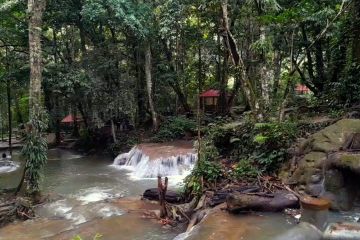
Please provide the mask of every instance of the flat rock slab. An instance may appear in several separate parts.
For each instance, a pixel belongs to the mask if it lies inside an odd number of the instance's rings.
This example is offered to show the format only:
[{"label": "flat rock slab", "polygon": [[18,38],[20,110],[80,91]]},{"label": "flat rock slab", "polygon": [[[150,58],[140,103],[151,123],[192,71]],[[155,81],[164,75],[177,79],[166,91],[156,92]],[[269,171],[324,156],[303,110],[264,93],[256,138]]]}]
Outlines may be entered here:
[{"label": "flat rock slab", "polygon": [[324,233],[323,239],[328,240],[356,240],[360,239],[360,223],[356,223],[350,222],[352,223],[336,223],[330,224],[327,228]]}]

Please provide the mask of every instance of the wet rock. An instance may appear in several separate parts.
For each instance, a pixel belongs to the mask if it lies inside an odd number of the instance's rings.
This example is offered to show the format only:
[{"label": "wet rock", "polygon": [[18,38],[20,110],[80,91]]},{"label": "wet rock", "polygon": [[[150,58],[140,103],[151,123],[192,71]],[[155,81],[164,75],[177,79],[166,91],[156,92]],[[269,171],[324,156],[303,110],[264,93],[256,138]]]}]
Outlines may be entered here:
[{"label": "wet rock", "polygon": [[360,239],[360,223],[334,223],[329,225],[327,229],[325,231],[323,237],[324,240],[351,240]]},{"label": "wet rock", "polygon": [[297,185],[296,190],[300,192],[304,190],[306,194],[318,197],[324,197],[329,196],[332,201],[332,209],[341,210],[348,210],[352,207],[350,203],[354,200],[354,193],[360,192],[358,187],[351,186],[360,179],[360,154],[355,152],[343,152],[360,148],[360,120],[356,119],[344,119],[312,135],[298,147],[297,154],[298,158],[297,167],[293,173],[288,179],[284,179],[284,182],[290,182]]},{"label": "wet rock", "polygon": [[339,168],[347,168],[351,170],[356,173],[360,174],[360,154],[358,153],[351,153],[343,152],[345,153],[340,153],[333,155],[331,160],[332,160],[331,164]]},{"label": "wet rock", "polygon": [[358,111],[353,111],[349,113],[346,115],[346,118],[353,119],[360,119],[360,112]]},{"label": "wet rock", "polygon": [[250,211],[278,212],[288,208],[296,208],[300,205],[298,199],[294,194],[286,192],[279,192],[272,195],[264,194],[252,194],[234,193],[230,194],[227,198],[227,207],[230,212]]},{"label": "wet rock", "polygon": [[310,195],[311,196],[320,196],[324,190],[324,188],[322,184],[311,184],[307,185],[306,189],[306,193]]},{"label": "wet rock", "polygon": [[311,177],[311,181],[310,179],[311,183],[316,184],[321,182],[322,178],[322,176],[318,174],[313,175]]},{"label": "wet rock", "polygon": [[283,234],[280,235],[272,239],[275,240],[321,240],[322,238],[322,234],[320,230],[319,230],[314,226],[308,223],[301,223],[294,227]]},{"label": "wet rock", "polygon": [[325,175],[325,187],[328,191],[332,192],[336,192],[340,190],[340,189],[344,187],[344,178],[342,174],[339,170],[335,169],[331,169],[327,171]]},{"label": "wet rock", "polygon": [[[182,196],[178,193],[170,190],[168,190],[165,197],[166,201],[170,203],[181,203],[183,200]],[[151,188],[153,189],[148,189],[144,192],[143,197],[145,199],[155,201],[153,200],[158,201],[159,199],[158,189],[156,188]]]}]

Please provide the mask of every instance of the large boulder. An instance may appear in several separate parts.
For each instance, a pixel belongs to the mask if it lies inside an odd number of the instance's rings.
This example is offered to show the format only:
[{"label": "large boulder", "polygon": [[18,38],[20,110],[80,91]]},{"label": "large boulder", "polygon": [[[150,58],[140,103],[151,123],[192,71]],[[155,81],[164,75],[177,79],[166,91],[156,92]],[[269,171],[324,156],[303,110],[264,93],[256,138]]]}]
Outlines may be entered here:
[{"label": "large boulder", "polygon": [[297,153],[297,167],[287,180],[290,183],[296,185],[299,192],[316,197],[325,197],[332,201],[332,209],[337,210],[348,210],[352,207],[352,203],[357,192],[353,183],[360,179],[360,154],[353,151],[358,149],[360,137],[360,120],[356,119],[344,119],[314,134],[302,143],[299,147]]},{"label": "large boulder", "polygon": [[253,194],[233,193],[229,194],[227,198],[227,207],[230,212],[253,211],[273,212],[277,212],[282,211],[287,208],[295,208],[299,206],[298,198],[294,194],[287,192],[279,192],[272,195],[266,194]]},{"label": "large boulder", "polygon": [[319,230],[314,226],[308,223],[301,223],[286,232],[272,239],[275,240],[321,240],[322,238],[322,234],[320,230]]},{"label": "large boulder", "polygon": [[356,223],[351,222],[347,223],[331,223],[325,231],[323,237],[324,240],[351,240],[360,239],[360,223]]}]

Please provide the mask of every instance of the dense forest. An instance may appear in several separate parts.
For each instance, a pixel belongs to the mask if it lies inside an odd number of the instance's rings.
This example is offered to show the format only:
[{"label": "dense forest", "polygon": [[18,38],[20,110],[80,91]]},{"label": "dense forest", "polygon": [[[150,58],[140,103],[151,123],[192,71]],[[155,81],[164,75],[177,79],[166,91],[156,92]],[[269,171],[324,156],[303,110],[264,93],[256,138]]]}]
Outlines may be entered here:
[{"label": "dense forest", "polygon": [[[360,179],[360,130],[359,126],[360,110],[360,0],[147,0],[0,0],[0,149],[3,153],[0,167],[8,168],[12,166],[21,172],[15,186],[0,187],[0,226],[11,221],[7,210],[21,219],[33,218],[33,209],[17,197],[24,197],[34,204],[52,202],[42,194],[44,172],[54,176],[54,172],[45,171],[51,149],[71,149],[82,154],[80,158],[103,157],[97,164],[110,155],[115,165],[132,164],[131,159],[137,156],[136,164],[146,162],[141,172],[143,179],[158,179],[158,189],[146,191],[152,198],[160,201],[161,210],[158,218],[164,226],[176,222],[181,218],[193,226],[209,213],[205,203],[208,199],[212,207],[226,203],[229,213],[240,210],[281,211],[286,207],[274,205],[273,199],[288,203],[288,207],[298,207],[304,196],[331,199],[323,206],[337,210],[351,210],[360,192],[353,184]],[[172,198],[178,205],[169,205],[166,198],[168,178],[163,183],[161,177],[167,177],[167,173],[180,172],[186,168],[190,171],[184,176],[181,194],[173,193]],[[79,165],[74,164],[63,182],[87,167],[93,167],[94,161],[83,160]],[[14,153],[23,156],[17,164],[11,163],[12,143],[23,149]],[[161,156],[167,154],[164,149],[172,149],[178,156]],[[143,161],[146,151],[156,159],[151,164],[150,157]],[[148,174],[149,169],[170,170]],[[332,185],[326,179],[340,180]],[[287,199],[284,191],[291,195],[293,199]],[[243,206],[244,195],[248,205]],[[59,169],[68,165],[60,163]]]},{"label": "dense forest", "polygon": [[[352,105],[359,101],[358,65],[360,60],[359,17],[359,1],[277,1],[273,0],[235,1],[180,1],[176,0],[158,1],[84,1],[80,0],[62,1],[48,0],[42,14],[41,35],[43,76],[42,87],[42,100],[50,118],[50,129],[57,131],[60,120],[67,114],[74,113],[83,117],[87,131],[97,128],[112,120],[126,119],[137,128],[142,127],[151,119],[155,131],[159,126],[162,116],[196,112],[198,94],[209,89],[218,89],[220,93],[218,113],[224,115],[230,114],[233,106],[242,105],[254,113],[254,118],[265,119],[280,117],[281,111],[289,105],[294,94],[294,86],[299,83],[306,85],[313,93],[312,100],[331,105]],[[11,122],[7,119],[12,116],[12,125],[16,127],[29,121],[29,56],[27,3],[23,1],[5,1],[1,2],[1,122],[3,135]]]}]

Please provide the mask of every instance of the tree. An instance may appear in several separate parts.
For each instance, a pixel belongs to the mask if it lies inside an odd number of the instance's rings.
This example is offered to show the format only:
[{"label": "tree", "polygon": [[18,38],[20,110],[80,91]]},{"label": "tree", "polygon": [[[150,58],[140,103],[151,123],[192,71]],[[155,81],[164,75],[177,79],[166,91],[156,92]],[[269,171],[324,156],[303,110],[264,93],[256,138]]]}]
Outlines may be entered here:
[{"label": "tree", "polygon": [[29,114],[30,121],[27,127],[27,133],[25,145],[23,151],[22,151],[26,161],[22,179],[18,187],[17,192],[21,190],[22,185],[25,180],[26,183],[26,188],[27,192],[37,197],[40,193],[40,187],[41,173],[47,160],[47,145],[46,140],[43,135],[43,132],[46,128],[41,96],[42,82],[42,53],[41,42],[42,22],[42,18],[46,3],[45,0],[29,0],[28,3],[29,25],[29,54],[30,68],[29,109],[30,113]]},{"label": "tree", "polygon": [[155,109],[153,98],[153,92],[152,71],[151,49],[151,48],[150,44],[149,42],[146,46],[145,55],[145,70],[146,78],[147,90],[149,105],[151,113],[152,118],[153,126],[154,131],[157,131],[159,127],[158,119],[156,110]]}]

